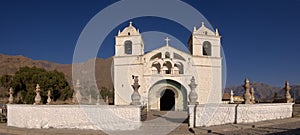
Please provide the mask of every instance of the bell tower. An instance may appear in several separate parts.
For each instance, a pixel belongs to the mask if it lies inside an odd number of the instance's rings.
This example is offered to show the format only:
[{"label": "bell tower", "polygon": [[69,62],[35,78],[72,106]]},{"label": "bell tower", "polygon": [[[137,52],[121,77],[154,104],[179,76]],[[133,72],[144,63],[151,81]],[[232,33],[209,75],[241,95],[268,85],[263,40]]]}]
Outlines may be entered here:
[{"label": "bell tower", "polygon": [[198,95],[209,95],[208,93],[214,93],[213,99],[206,96],[204,96],[198,99],[200,103],[216,103],[221,102],[222,96],[222,68],[221,45],[221,37],[219,33],[217,28],[215,32],[211,30],[205,26],[204,22],[202,22],[202,25],[198,30],[195,26],[191,36],[188,42],[189,50],[192,56],[195,68],[197,73],[195,73],[202,76],[199,79],[198,84],[200,87],[196,90]]},{"label": "bell tower", "polygon": [[[124,28],[123,31],[119,31],[116,37],[115,38],[115,55],[113,58],[113,71],[114,69],[113,75],[115,94],[115,105],[129,105],[131,102],[131,95],[133,90],[131,85],[133,80],[131,76],[140,76],[141,78],[138,82],[143,83],[142,75],[143,73],[143,60],[142,58],[144,54],[144,43],[141,35],[138,29],[137,29],[133,26],[132,22],[130,22],[128,27]],[[143,85],[141,88],[142,89]]]},{"label": "bell tower", "polygon": [[133,26],[132,22],[130,22],[129,26],[123,29],[125,30],[121,31],[123,32],[119,31],[117,36],[115,38],[115,56],[131,56],[144,55],[144,43],[141,35],[138,29],[137,29]]}]

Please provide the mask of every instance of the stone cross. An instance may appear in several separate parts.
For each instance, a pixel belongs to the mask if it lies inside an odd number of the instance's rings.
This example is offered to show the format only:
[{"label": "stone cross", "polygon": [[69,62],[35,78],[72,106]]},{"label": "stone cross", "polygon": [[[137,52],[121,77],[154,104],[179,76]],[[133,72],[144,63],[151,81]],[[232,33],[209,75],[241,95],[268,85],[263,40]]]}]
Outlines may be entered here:
[{"label": "stone cross", "polygon": [[140,86],[138,82],[139,80],[138,81],[138,76],[133,76],[134,82],[134,83],[135,84],[131,85],[134,90],[133,95],[132,93],[131,98],[132,100],[131,105],[141,105],[140,98],[141,100],[141,97],[138,91],[138,90]]},{"label": "stone cross", "polygon": [[9,90],[9,95],[10,95],[8,100],[10,105],[11,104],[13,103],[13,92],[14,94],[12,86]]},{"label": "stone cross", "polygon": [[40,104],[41,100],[40,91],[40,87],[38,83],[36,86],[36,90],[35,103],[33,104],[37,105]]},{"label": "stone cross", "polygon": [[51,91],[49,89],[48,92],[47,97],[48,95],[47,101],[48,106],[51,102]]},{"label": "stone cross", "polygon": [[166,40],[166,45],[169,46],[169,41],[170,41],[169,37],[166,37],[165,42]]},{"label": "stone cross", "polygon": [[255,92],[253,87],[252,86],[250,93],[251,91],[251,101],[254,105],[255,101],[255,93],[254,95]]},{"label": "stone cross", "polygon": [[253,103],[249,100],[251,100],[250,87],[250,81],[246,78],[244,82],[245,82],[244,86],[243,86],[245,90],[244,97],[244,101],[245,99],[244,103],[246,104],[250,104]]},{"label": "stone cross", "polygon": [[197,102],[198,96],[195,90],[195,89],[197,86],[196,82],[195,84],[195,80],[194,75],[191,80],[191,83],[189,85],[191,89],[191,91],[189,95],[189,99],[190,103],[188,104],[192,105],[196,105],[199,103]]},{"label": "stone cross", "polygon": [[285,83],[285,91],[286,89],[285,97],[286,103],[292,103],[293,101],[293,99],[291,97],[290,92],[289,92],[291,88],[290,89],[289,83],[287,80]]},{"label": "stone cross", "polygon": [[234,94],[232,89],[231,88],[230,95],[230,102],[228,103],[234,103],[234,99],[233,96]]}]

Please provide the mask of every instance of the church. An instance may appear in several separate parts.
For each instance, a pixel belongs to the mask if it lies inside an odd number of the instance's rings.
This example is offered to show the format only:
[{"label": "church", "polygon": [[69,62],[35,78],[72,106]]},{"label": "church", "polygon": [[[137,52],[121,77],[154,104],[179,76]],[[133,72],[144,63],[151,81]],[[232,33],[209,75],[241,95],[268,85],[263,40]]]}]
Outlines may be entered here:
[{"label": "church", "polygon": [[221,45],[221,37],[219,34],[217,29],[214,31],[206,27],[204,23],[198,30],[195,26],[187,43],[190,54],[177,49],[169,45],[169,38],[166,38],[166,42],[165,46],[159,48],[146,53],[144,51],[144,46],[143,38],[139,30],[133,26],[132,22],[130,22],[129,26],[118,32],[117,36],[115,38],[115,55],[113,58],[113,78],[115,93],[114,101],[115,105],[130,105],[131,101],[131,96],[133,92],[132,86],[134,81],[132,76],[138,76],[140,86],[138,90],[141,97],[140,103],[147,106],[147,110],[156,110],[161,111],[168,110],[181,111],[186,110],[190,102],[189,95],[191,91],[191,82],[193,77],[196,84],[195,91],[197,95],[197,104],[221,103],[222,93],[222,68]]}]

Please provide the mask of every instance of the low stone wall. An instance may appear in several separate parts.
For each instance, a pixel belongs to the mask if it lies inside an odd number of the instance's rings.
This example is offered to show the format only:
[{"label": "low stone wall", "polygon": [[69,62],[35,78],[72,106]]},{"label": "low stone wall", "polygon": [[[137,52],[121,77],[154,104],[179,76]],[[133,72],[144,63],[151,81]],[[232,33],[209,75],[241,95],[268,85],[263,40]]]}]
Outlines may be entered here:
[{"label": "low stone wall", "polygon": [[141,125],[141,107],[133,106],[119,106],[97,105],[18,105],[8,104],[7,106],[8,110],[8,118],[7,125],[16,127],[25,128],[71,128],[84,129],[107,130],[133,130],[139,128]]},{"label": "low stone wall", "polygon": [[189,105],[189,123],[190,127],[195,127],[208,126],[226,124],[233,123],[231,124],[238,123],[246,123],[262,121],[267,120],[279,119],[288,118],[292,117],[293,107],[292,109],[293,103],[277,103],[275,104],[216,104],[196,105],[198,106],[193,105]]}]

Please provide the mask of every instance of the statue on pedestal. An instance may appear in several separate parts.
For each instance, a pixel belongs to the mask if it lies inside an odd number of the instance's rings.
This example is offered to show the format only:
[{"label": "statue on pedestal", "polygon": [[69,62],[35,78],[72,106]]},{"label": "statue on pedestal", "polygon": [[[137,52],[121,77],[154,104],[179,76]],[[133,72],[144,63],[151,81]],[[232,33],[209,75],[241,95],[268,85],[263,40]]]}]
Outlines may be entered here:
[{"label": "statue on pedestal", "polygon": [[39,105],[41,101],[40,91],[40,87],[38,83],[36,86],[36,90],[35,103],[33,104],[38,105]]},{"label": "statue on pedestal", "polygon": [[80,103],[81,99],[80,88],[81,88],[79,80],[76,81],[76,86],[75,86],[73,95],[72,100],[73,103]]},{"label": "statue on pedestal", "polygon": [[140,98],[141,100],[141,97],[138,91],[138,90],[140,86],[138,82],[139,80],[138,81],[138,76],[132,76],[134,80],[134,85],[133,83],[132,87],[134,90],[133,95],[132,93],[131,98],[132,100],[131,105],[141,105]]},{"label": "statue on pedestal", "polygon": [[195,84],[195,80],[194,75],[191,80],[191,83],[189,85],[191,89],[191,91],[189,95],[189,99],[190,103],[188,104],[192,105],[196,105],[200,103],[197,102],[198,96],[195,90],[195,89],[197,86],[196,82]]},{"label": "statue on pedestal", "polygon": [[234,102],[234,97],[233,99],[234,94],[232,89],[231,88],[230,95],[230,102],[229,103],[233,104]]},{"label": "statue on pedestal", "polygon": [[13,103],[13,92],[14,94],[12,86],[9,90],[9,95],[10,95],[8,100],[10,105],[11,104]]},{"label": "statue on pedestal", "polygon": [[285,91],[286,89],[285,97],[286,103],[292,103],[293,101],[293,99],[291,97],[290,92],[289,92],[291,88],[290,89],[289,83],[287,80],[285,83]]},{"label": "statue on pedestal", "polygon": [[48,95],[47,101],[48,106],[51,102],[51,91],[49,89],[48,92],[47,97]]},{"label": "statue on pedestal", "polygon": [[244,97],[244,101],[245,99],[244,103],[247,104],[252,104],[251,100],[250,87],[250,81],[246,78],[244,82],[245,82],[244,86],[243,86],[245,90]]},{"label": "statue on pedestal", "polygon": [[254,105],[255,101],[255,97],[254,92],[255,92],[253,86],[251,89],[251,101]]}]

